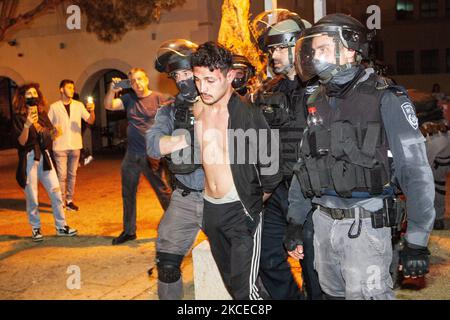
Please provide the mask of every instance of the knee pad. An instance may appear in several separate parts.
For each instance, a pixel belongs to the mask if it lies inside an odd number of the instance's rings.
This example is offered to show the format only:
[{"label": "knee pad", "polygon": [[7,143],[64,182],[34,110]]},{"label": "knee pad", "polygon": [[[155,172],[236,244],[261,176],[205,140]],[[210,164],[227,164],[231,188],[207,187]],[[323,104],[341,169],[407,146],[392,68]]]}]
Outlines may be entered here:
[{"label": "knee pad", "polygon": [[164,283],[172,283],[176,282],[180,279],[181,275],[181,271],[179,267],[172,265],[168,264],[166,265],[162,264],[158,264],[157,268],[158,270],[158,280]]},{"label": "knee pad", "polygon": [[181,276],[181,270],[180,268],[183,257],[184,256],[172,254],[167,253],[157,252],[157,260],[158,280],[165,283],[171,283],[175,282],[179,280]]}]

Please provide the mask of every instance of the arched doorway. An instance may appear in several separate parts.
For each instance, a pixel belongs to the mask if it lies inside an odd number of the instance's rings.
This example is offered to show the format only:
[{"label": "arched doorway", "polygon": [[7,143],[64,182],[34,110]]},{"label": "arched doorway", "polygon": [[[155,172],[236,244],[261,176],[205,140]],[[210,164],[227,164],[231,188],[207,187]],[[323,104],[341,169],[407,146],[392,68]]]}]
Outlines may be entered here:
[{"label": "arched doorway", "polygon": [[125,111],[117,111],[113,112],[105,110],[103,106],[103,101],[113,78],[119,78],[126,79],[127,75],[122,71],[115,69],[105,69],[96,72],[87,79],[80,93],[80,99],[85,102],[88,96],[92,96],[96,105],[96,123],[92,128],[85,131],[83,135],[83,143],[84,147],[94,152],[100,151],[106,148],[112,149],[116,148],[122,150],[126,140],[126,131],[127,123]]},{"label": "arched doorway", "polygon": [[11,78],[5,77],[0,76],[0,150],[8,149],[13,148],[15,144],[12,138],[11,132],[13,109],[12,101],[17,85]]}]

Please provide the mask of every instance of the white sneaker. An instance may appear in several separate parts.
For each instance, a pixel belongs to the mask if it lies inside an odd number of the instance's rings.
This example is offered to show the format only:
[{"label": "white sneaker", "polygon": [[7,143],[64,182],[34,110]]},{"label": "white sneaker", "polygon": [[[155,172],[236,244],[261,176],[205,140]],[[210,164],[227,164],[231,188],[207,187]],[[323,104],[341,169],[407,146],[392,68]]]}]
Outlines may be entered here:
[{"label": "white sneaker", "polygon": [[57,236],[61,236],[68,237],[76,236],[77,234],[77,230],[75,229],[70,228],[69,226],[66,226],[62,229],[57,229]]},{"label": "white sneaker", "polygon": [[43,241],[43,237],[41,233],[40,228],[33,228],[32,231],[32,241],[35,242],[39,242]]}]

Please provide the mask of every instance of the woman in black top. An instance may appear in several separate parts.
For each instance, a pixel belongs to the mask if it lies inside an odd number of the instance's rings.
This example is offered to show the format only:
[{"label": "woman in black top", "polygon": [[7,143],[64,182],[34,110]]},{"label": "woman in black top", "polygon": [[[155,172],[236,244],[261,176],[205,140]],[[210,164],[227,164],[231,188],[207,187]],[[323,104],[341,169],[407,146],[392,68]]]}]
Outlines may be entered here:
[{"label": "woman in black top", "polygon": [[24,189],[26,196],[26,205],[29,221],[32,227],[32,237],[33,241],[42,241],[40,217],[38,207],[38,180],[42,183],[50,197],[55,221],[56,233],[59,236],[76,236],[77,230],[70,228],[66,223],[59,184],[55,169],[50,157],[50,151],[52,147],[52,140],[57,136],[58,132],[52,125],[44,109],[45,101],[38,84],[27,84],[18,88],[14,97],[13,104],[14,108],[13,127],[13,136],[17,138],[18,146],[19,163],[16,174],[16,179],[20,186]]}]

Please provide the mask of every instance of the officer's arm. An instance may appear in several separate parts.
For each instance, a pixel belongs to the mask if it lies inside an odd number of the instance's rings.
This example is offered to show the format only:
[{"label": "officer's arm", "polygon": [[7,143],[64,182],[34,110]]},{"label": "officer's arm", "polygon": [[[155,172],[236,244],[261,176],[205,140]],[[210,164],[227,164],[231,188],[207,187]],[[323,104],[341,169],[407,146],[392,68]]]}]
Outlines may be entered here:
[{"label": "officer's arm", "polygon": [[431,169],[428,163],[423,136],[418,128],[418,124],[412,104],[406,95],[397,95],[387,90],[382,99],[381,113],[387,136],[394,161],[395,175],[407,199],[407,212],[408,226],[406,236],[407,242],[418,246],[427,247],[435,216],[434,201],[434,183]]},{"label": "officer's arm", "polygon": [[306,220],[308,214],[312,208],[311,199],[305,198],[301,190],[300,184],[298,179],[294,174],[289,190],[288,199],[289,205],[287,217],[287,221],[291,221],[298,225],[303,225]]},{"label": "officer's arm", "polygon": [[[167,154],[173,152],[169,150],[173,143],[171,142],[172,137],[171,135],[174,128],[174,121],[172,108],[169,106],[164,106],[159,109],[155,117],[155,121],[151,128],[147,131],[145,136],[146,140],[147,152],[148,156],[154,158],[158,159]],[[176,139],[180,139],[177,136]]]}]

